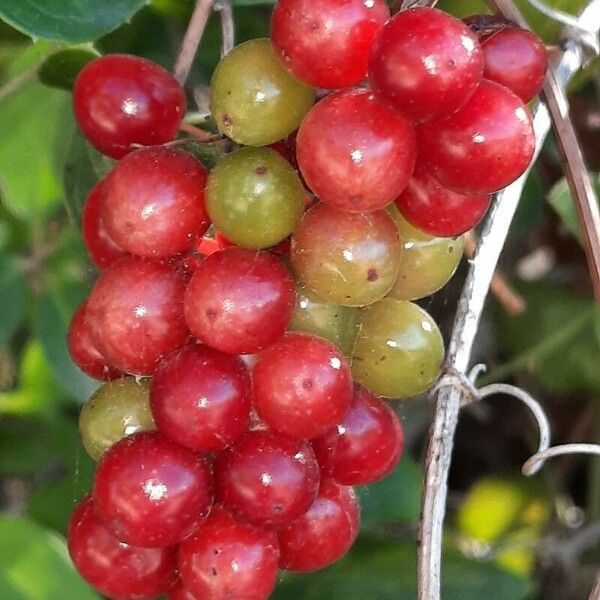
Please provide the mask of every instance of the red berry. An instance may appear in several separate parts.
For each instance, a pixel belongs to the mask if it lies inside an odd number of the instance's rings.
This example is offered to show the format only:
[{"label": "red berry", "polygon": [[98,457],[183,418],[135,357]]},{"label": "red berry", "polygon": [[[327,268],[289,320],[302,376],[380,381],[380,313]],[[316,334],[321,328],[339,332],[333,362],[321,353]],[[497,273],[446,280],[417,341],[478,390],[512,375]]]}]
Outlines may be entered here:
[{"label": "red berry", "polygon": [[455,237],[473,228],[481,219],[487,210],[491,199],[489,194],[464,195],[450,190],[442,186],[430,173],[424,164],[418,163],[412,177],[403,193],[396,199],[396,204],[404,217],[415,227],[433,236],[450,237]]},{"label": "red berry", "polygon": [[181,544],[178,558],[180,573],[183,582],[194,598],[205,600],[267,600],[275,585],[278,571],[279,554],[276,534],[235,520],[229,513],[220,506],[216,506],[207,519],[192,538]]},{"label": "red berry", "polygon": [[183,318],[183,297],[185,289],[185,278],[172,266],[148,261],[140,258],[131,257],[122,259],[103,272],[91,292],[86,309],[86,322],[95,345],[110,364],[130,374],[151,375],[159,359],[185,342],[189,334]]},{"label": "red berry", "polygon": [[399,419],[389,406],[380,399],[366,390],[357,386],[355,392],[351,407],[337,427],[324,436],[313,441],[313,447],[323,471],[340,483],[346,485],[364,485],[376,482],[390,473],[397,465],[402,453],[404,445],[403,431]]},{"label": "red berry", "polygon": [[135,255],[150,257],[163,257],[175,255],[190,247],[194,239],[200,236],[207,230],[209,223],[204,201],[204,188],[208,174],[202,164],[190,155],[177,149],[164,147],[151,147],[140,149],[128,155],[119,162],[108,177],[104,205],[104,221],[111,236],[121,247]]},{"label": "red berry", "polygon": [[483,69],[483,57],[477,38],[464,23],[441,11],[430,8],[418,8],[398,13],[387,23],[373,45],[369,65],[369,79],[376,96],[392,108],[416,121],[421,121],[443,117],[453,112],[463,105],[481,80]]},{"label": "red berry", "polygon": [[230,247],[210,255],[198,267],[188,285],[185,296],[185,319],[192,332],[204,343],[216,349],[233,354],[248,354],[253,353],[271,344],[283,335],[291,317],[295,301],[294,282],[288,271],[278,259],[267,252],[246,250],[236,247]]},{"label": "red berry", "polygon": [[98,514],[118,537],[124,541],[146,547],[163,547],[177,544],[194,532],[206,517],[212,505],[212,482],[210,468],[205,460],[187,449],[177,445],[155,432],[135,434],[122,439],[104,454],[97,468],[93,493]]},{"label": "red berry", "polygon": [[501,85],[484,80],[470,99],[458,112],[442,120],[422,124],[418,129],[420,154],[431,173],[443,186],[460,193],[469,194],[491,193],[503,188],[518,178],[529,166],[534,152],[535,140],[530,112],[517,96]]},{"label": "red berry", "polygon": [[340,422],[350,405],[352,397],[352,380],[348,363],[340,350],[326,340],[312,335],[300,333],[288,333],[286,336],[262,352],[252,372],[254,405],[259,415],[269,427],[294,437],[311,438],[321,435],[334,425]]},{"label": "red berry", "polygon": [[270,527],[280,527],[289,523],[304,513],[315,499],[319,484],[319,468],[312,449],[307,442],[291,438],[277,432],[257,430],[244,434],[235,444],[220,455],[215,466],[215,481],[217,497],[227,509],[239,518],[257,526]]},{"label": "red berry", "polygon": [[178,349],[163,359],[158,365],[154,373],[151,390],[151,402],[152,412],[159,431],[177,443],[200,452],[208,452],[220,450],[229,445],[248,428],[250,409],[250,378],[244,363],[238,358],[198,344]]},{"label": "red berry", "polygon": [[174,548],[145,548],[128,545],[113,535],[96,514],[91,496],[86,496],[75,509],[70,520],[68,535],[68,547],[71,558],[77,570],[85,580],[102,594],[114,600],[142,600],[159,595],[167,591],[176,582],[176,552]]},{"label": "red berry", "polygon": [[171,141],[176,135],[186,109],[186,99],[182,87],[170,73],[155,63],[138,57],[126,55],[109,55],[95,59],[83,68],[76,79],[73,94],[75,116],[83,133],[94,146],[103,153],[114,158],[120,158],[130,151],[132,144],[155,145]]},{"label": "red berry", "polygon": [[104,269],[127,254],[110,236],[104,224],[103,203],[106,193],[106,180],[101,180],[94,187],[88,195],[82,214],[82,233],[85,244],[91,259],[99,269]]},{"label": "red berry", "polygon": [[340,209],[355,212],[374,211],[393,201],[406,185],[414,167],[417,152],[416,141],[412,123],[391,111],[377,101],[369,90],[357,89],[337,92],[326,97],[313,107],[303,121],[297,136],[297,156],[300,169],[308,186],[323,201]]},{"label": "red berry", "polygon": [[355,541],[359,531],[360,521],[360,507],[353,488],[342,486],[330,480],[324,480],[321,484],[318,496],[307,512],[278,533],[281,557],[280,566],[286,570],[302,572],[309,572],[327,567],[345,555]]},{"label": "red berry", "polygon": [[480,40],[484,57],[484,77],[490,80],[503,85],[520,97],[523,102],[528,102],[536,96],[542,87],[548,60],[546,48],[543,43],[534,33],[515,27],[506,27]]},{"label": "red berry", "polygon": [[348,87],[360,83],[366,76],[369,50],[375,38],[390,15],[389,9],[383,0],[319,0],[279,0],[273,11],[271,23],[271,41],[282,62],[295,77],[315,87],[331,89]]},{"label": "red berry", "polygon": [[183,583],[180,580],[177,584],[170,592],[167,596],[167,600],[200,600],[200,598],[194,594],[188,589],[184,587]]},{"label": "red berry", "polygon": [[123,375],[119,370],[111,367],[97,349],[93,341],[85,318],[87,302],[83,302],[76,310],[71,320],[67,338],[67,346],[72,359],[77,366],[85,373],[91,377],[101,380],[110,380],[119,378]]}]

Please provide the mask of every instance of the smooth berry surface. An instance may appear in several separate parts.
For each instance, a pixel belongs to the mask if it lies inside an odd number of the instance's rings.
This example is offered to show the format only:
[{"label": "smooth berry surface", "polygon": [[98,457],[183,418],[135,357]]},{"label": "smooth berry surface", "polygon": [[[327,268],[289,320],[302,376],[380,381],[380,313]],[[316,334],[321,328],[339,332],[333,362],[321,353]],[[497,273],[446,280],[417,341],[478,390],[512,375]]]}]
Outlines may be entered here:
[{"label": "smooth berry surface", "polygon": [[125,372],[140,375],[152,374],[157,361],[169,352],[183,344],[189,335],[183,316],[184,277],[172,266],[132,257],[122,259],[103,272],[91,291],[85,314],[93,342],[110,364]]},{"label": "smooth berry surface", "polygon": [[190,590],[185,587],[180,580],[171,591],[167,595],[167,600],[201,600],[197,595],[193,594]]},{"label": "smooth berry surface", "polygon": [[363,388],[357,385],[350,409],[338,425],[322,437],[313,441],[313,447],[323,470],[339,483],[346,485],[364,485],[376,482],[390,473],[398,464],[404,445],[403,431],[399,419],[387,404]]},{"label": "smooth berry surface", "polygon": [[162,147],[151,147],[137,150],[122,159],[108,176],[104,202],[104,222],[112,238],[125,250],[138,256],[163,257],[174,255],[189,248],[195,238],[199,237],[207,230],[209,223],[204,200],[204,189],[208,173],[200,162],[190,155],[174,148]]},{"label": "smooth berry surface", "polygon": [[289,571],[308,572],[324,568],[338,560],[348,552],[359,533],[360,521],[360,507],[353,488],[342,486],[331,480],[323,480],[317,498],[306,513],[278,533],[281,557],[280,562],[281,567]]},{"label": "smooth berry surface", "polygon": [[288,333],[280,340],[260,353],[252,373],[254,407],[265,423],[271,428],[294,437],[305,438],[317,437],[342,420],[352,400],[352,380],[348,363],[341,351],[325,339],[302,333]]},{"label": "smooth berry surface", "polygon": [[141,548],[124,543],[111,532],[96,514],[92,496],[86,496],[75,509],[71,518],[68,531],[68,547],[71,558],[76,568],[83,578],[98,591],[112,600],[146,600],[166,592],[176,582],[176,548]]},{"label": "smooth berry surface", "polygon": [[455,237],[462,234],[471,229],[479,222],[487,210],[491,200],[490,194],[484,193],[468,195],[455,192],[446,188],[435,179],[424,164],[419,162],[405,190],[396,200],[396,204],[403,216],[413,225],[429,235],[444,237]]},{"label": "smooth berry surface", "polygon": [[260,527],[275,528],[286,525],[303,514],[315,499],[319,485],[319,468],[313,451],[308,443],[276,432],[255,430],[244,434],[235,444],[220,455],[215,465],[215,480],[217,500],[233,513],[237,518]]},{"label": "smooth berry surface", "polygon": [[193,533],[207,516],[212,505],[213,493],[211,469],[203,458],[155,433],[139,433],[123,439],[105,453],[97,468],[93,491],[95,504],[99,515],[111,530],[123,541],[146,547],[163,547],[177,544]]},{"label": "smooth berry surface", "polygon": [[68,350],[73,361],[83,372],[93,378],[101,380],[111,380],[119,377],[123,374],[119,370],[111,366],[104,357],[98,350],[92,338],[88,324],[86,322],[86,316],[87,300],[79,306],[72,317],[67,337],[67,344]]},{"label": "smooth berry surface", "polygon": [[152,380],[151,401],[152,411],[160,432],[177,443],[199,452],[209,452],[223,449],[243,433],[248,428],[250,409],[250,378],[244,363],[238,358],[199,344],[186,346],[171,353],[159,363]]},{"label": "smooth berry surface", "polygon": [[73,93],[74,113],[79,126],[89,141],[101,152],[114,158],[120,158],[132,149],[132,144],[155,145],[171,141],[176,135],[186,109],[185,94],[181,86],[169,72],[153,62],[138,57],[126,55],[108,55],[93,60],[82,69],[75,82]]},{"label": "smooth berry surface", "polygon": [[278,571],[279,553],[276,534],[236,520],[222,507],[216,505],[210,515],[192,538],[181,544],[178,554],[180,575],[185,586],[194,597],[204,600],[266,600],[270,595],[275,585]]},{"label": "smooth berry surface", "polygon": [[341,211],[331,207],[324,203],[319,203],[307,211],[293,236],[290,256],[294,270],[302,281],[322,298],[346,306],[365,306],[383,298],[390,290],[396,279],[402,250],[396,225],[393,220],[385,210],[361,214]]},{"label": "smooth berry surface", "polygon": [[506,88],[496,83],[484,80],[466,104],[454,114],[442,120],[422,124],[418,129],[420,155],[433,176],[446,188],[465,194],[491,193],[503,188],[515,180],[525,171],[532,159],[535,146],[535,137],[529,110],[516,95]]},{"label": "smooth berry surface", "polygon": [[483,70],[483,55],[476,35],[461,21],[439,10],[430,8],[416,8],[398,13],[385,25],[372,47],[369,65],[369,79],[375,95],[393,109],[416,121],[422,121],[443,117],[453,112],[466,102],[482,78]]},{"label": "smooth berry surface", "polygon": [[548,58],[546,49],[542,41],[534,33],[515,27],[505,27],[485,37],[481,42],[484,58],[484,77],[503,85],[515,93],[524,102],[529,102],[538,94],[543,84]]},{"label": "smooth berry surface", "polygon": [[295,296],[293,279],[281,261],[267,252],[253,251],[232,247],[212,254],[199,265],[188,285],[185,296],[185,319],[192,332],[204,343],[216,349],[233,354],[252,354],[272,343],[283,335],[293,312]]},{"label": "smooth berry surface", "polygon": [[107,230],[104,221],[104,209],[103,205],[107,187],[106,180],[101,180],[94,187],[88,195],[82,214],[82,235],[90,258],[99,269],[103,269],[109,266],[128,253],[112,239]]},{"label": "smooth berry surface", "polygon": [[271,24],[271,40],[275,50],[284,65],[297,78],[315,87],[333,89],[348,87],[359,83],[366,78],[369,51],[376,36],[390,16],[389,9],[383,0],[352,0],[348,1],[334,0],[279,0],[273,10]]},{"label": "smooth berry surface", "polygon": [[413,170],[417,153],[416,138],[412,123],[403,117],[394,113],[378,101],[369,90],[363,89],[338,91],[322,99],[306,116],[298,132],[296,143],[297,158],[302,175],[310,188],[320,200],[342,210],[360,212],[377,210],[392,202],[405,187]]}]

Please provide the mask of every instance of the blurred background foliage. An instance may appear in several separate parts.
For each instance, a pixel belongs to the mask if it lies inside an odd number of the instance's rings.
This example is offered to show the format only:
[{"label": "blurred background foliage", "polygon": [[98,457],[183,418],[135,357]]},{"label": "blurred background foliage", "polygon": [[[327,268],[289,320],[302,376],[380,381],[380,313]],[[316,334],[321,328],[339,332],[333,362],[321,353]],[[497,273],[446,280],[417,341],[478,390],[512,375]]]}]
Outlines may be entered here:
[{"label": "blurred background foliage", "polygon": [[[0,125],[0,599],[5,600],[91,600],[99,597],[78,578],[68,559],[63,535],[71,509],[90,486],[93,466],[78,441],[77,410],[98,384],[81,374],[70,361],[64,341],[71,314],[87,292],[96,274],[88,261],[79,232],[80,211],[88,190],[111,166],[77,134],[71,113],[69,89],[79,68],[98,53],[131,52],[171,68],[193,6],[191,0],[28,0],[0,0]],[[517,401],[501,399],[465,410],[458,430],[450,484],[443,599],[496,600],[528,598],[584,599],[600,566],[600,461],[571,457],[550,464],[532,481],[520,477],[519,466],[536,445],[536,431]],[[554,143],[550,140],[529,180],[500,267],[527,303],[526,313],[516,318],[490,299],[476,345],[474,359],[488,364],[487,381],[513,381],[531,391],[546,407],[554,429],[554,443],[578,441],[600,442],[600,322],[592,299],[577,223]],[[421,491],[422,461],[430,409],[423,397],[397,407],[406,425],[407,454],[391,478],[362,492],[363,533],[355,549],[337,565],[313,576],[285,576],[274,597],[304,600],[381,600],[416,597],[415,543]],[[594,62],[575,81],[571,91],[572,110],[589,167],[600,171],[600,71]],[[269,0],[235,0],[237,41],[268,35]],[[190,77],[189,90],[203,90],[219,57],[219,21],[212,17]],[[465,270],[464,264],[451,285],[423,303],[448,334]],[[550,45],[556,42],[559,27],[521,0],[520,4],[534,27]],[[488,10],[481,0],[442,0],[439,7],[459,16]],[[553,0],[563,10],[578,12],[582,0]]]}]

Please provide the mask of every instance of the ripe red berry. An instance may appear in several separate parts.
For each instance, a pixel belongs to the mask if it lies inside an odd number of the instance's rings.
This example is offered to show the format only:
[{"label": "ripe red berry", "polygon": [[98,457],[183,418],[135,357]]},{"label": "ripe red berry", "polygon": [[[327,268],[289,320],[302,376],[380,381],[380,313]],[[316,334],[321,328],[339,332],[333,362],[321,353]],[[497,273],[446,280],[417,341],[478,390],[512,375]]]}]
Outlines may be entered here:
[{"label": "ripe red berry", "polygon": [[419,162],[406,188],[396,201],[397,206],[405,218],[415,227],[431,235],[442,237],[455,237],[473,228],[481,219],[487,210],[491,199],[488,193],[466,195],[451,191],[440,184],[430,173],[427,167]]},{"label": "ripe red berry", "polygon": [[176,350],[161,361],[154,372],[151,390],[151,408],[158,429],[161,433],[179,444],[200,452],[208,452],[220,450],[229,445],[248,428],[250,409],[250,378],[244,363],[238,358],[195,343]]},{"label": "ripe red berry", "polygon": [[135,434],[122,439],[104,454],[97,468],[93,492],[97,512],[109,528],[123,541],[146,547],[163,547],[177,544],[192,534],[207,516],[212,506],[212,481],[210,468],[204,459],[187,449],[177,445],[155,432]]},{"label": "ripe red berry", "polygon": [[360,521],[360,507],[353,488],[342,486],[330,480],[323,480],[321,485],[318,496],[307,512],[285,528],[277,533],[280,546],[280,566],[286,570],[302,572],[309,572],[327,567],[345,555],[355,541],[359,531]]},{"label": "ripe red berry", "polygon": [[369,90],[356,89],[337,92],[321,100],[305,117],[298,132],[296,149],[299,167],[306,182],[313,192],[323,201],[340,209],[355,212],[374,211],[393,201],[406,185],[414,167],[417,150],[413,126],[408,120],[394,113],[377,101]]},{"label": "ripe red berry", "polygon": [[173,148],[161,147],[150,147],[140,149],[128,155],[119,162],[108,177],[104,203],[104,222],[112,238],[124,249],[138,256],[163,257],[175,255],[190,247],[195,238],[199,237],[207,230],[209,223],[204,201],[204,188],[208,174],[202,164],[189,154]]},{"label": "ripe red berry", "polygon": [[189,334],[183,318],[183,297],[185,289],[185,278],[172,266],[129,256],[120,260],[102,273],[91,292],[86,309],[86,322],[95,345],[110,364],[130,374],[151,375],[159,359],[184,343]]},{"label": "ripe red berry", "polygon": [[391,408],[380,399],[357,385],[351,407],[339,425],[320,438],[313,440],[312,444],[323,472],[343,485],[364,485],[373,483],[385,477],[396,467],[403,451],[404,441],[402,426],[398,418]]},{"label": "ripe red berry", "polygon": [[304,513],[315,499],[319,484],[319,468],[312,449],[307,442],[291,438],[277,432],[256,430],[246,433],[232,446],[220,455],[215,466],[215,480],[217,499],[238,518],[257,526],[277,528],[286,525]]},{"label": "ripe red berry", "polygon": [[155,63],[138,57],[126,55],[108,55],[93,60],[82,69],[75,82],[73,96],[75,117],[86,138],[101,152],[114,158],[120,158],[131,150],[132,144],[155,145],[171,141],[176,135],[186,109],[186,99],[182,87],[170,73]]},{"label": "ripe red berry", "polygon": [[317,437],[342,420],[351,402],[353,392],[350,368],[342,352],[326,340],[312,335],[300,333],[288,333],[280,340],[260,353],[252,375],[254,406],[259,415],[269,427],[293,437],[306,438]]},{"label": "ripe red berry", "polygon": [[67,337],[67,346],[72,359],[77,366],[85,373],[91,377],[101,380],[109,380],[116,379],[122,376],[121,372],[108,364],[106,360],[97,349],[92,339],[85,317],[87,302],[83,302],[77,309],[72,318]]},{"label": "ripe red berry", "polygon": [[267,600],[275,585],[278,571],[279,554],[276,534],[236,520],[222,507],[215,506],[210,515],[193,537],[180,545],[178,559],[181,579],[193,598],[205,600]]},{"label": "ripe red berry", "polygon": [[192,332],[204,343],[216,349],[233,354],[251,354],[271,344],[283,335],[291,317],[295,301],[294,281],[288,271],[278,259],[265,251],[254,251],[231,247],[209,255],[198,267],[188,285],[185,296],[185,319]]},{"label": "ripe red berry", "polygon": [[68,535],[68,547],[71,558],[77,570],[85,580],[102,594],[114,600],[139,600],[157,596],[167,591],[176,582],[176,552],[174,548],[145,548],[133,546],[120,541],[97,516],[91,496],[86,496],[75,509],[70,520]]},{"label": "ripe red berry", "polygon": [[110,236],[104,223],[103,204],[106,191],[106,180],[101,180],[94,187],[88,195],[82,214],[82,236],[91,259],[99,269],[104,269],[127,254]]},{"label": "ripe red berry", "polygon": [[535,145],[535,139],[530,112],[517,96],[505,87],[484,79],[475,93],[459,111],[442,120],[422,124],[418,129],[420,155],[433,176],[445,187],[460,193],[469,194],[491,193],[503,188],[518,178],[527,168],[531,161]]},{"label": "ripe red berry", "polygon": [[389,9],[383,0],[347,0],[343,2],[336,0],[279,0],[273,11],[271,23],[271,41],[282,62],[295,77],[315,87],[334,89],[347,87],[360,83],[366,76],[369,50],[376,36],[390,16]]},{"label": "ripe red berry", "polygon": [[548,60],[546,48],[543,43],[534,33],[515,27],[505,27],[482,39],[481,43],[484,59],[484,77],[503,85],[520,97],[523,102],[528,102],[536,96],[542,87]]},{"label": "ripe red berry", "polygon": [[480,81],[483,73],[483,58],[477,37],[464,23],[441,11],[430,8],[418,8],[398,13],[385,25],[372,47],[369,65],[369,79],[375,95],[392,108],[416,121],[422,121],[443,117],[453,112],[466,102]]},{"label": "ripe red berry", "polygon": [[188,589],[184,587],[183,583],[180,580],[175,587],[167,595],[167,600],[200,600],[200,598],[194,594]]}]

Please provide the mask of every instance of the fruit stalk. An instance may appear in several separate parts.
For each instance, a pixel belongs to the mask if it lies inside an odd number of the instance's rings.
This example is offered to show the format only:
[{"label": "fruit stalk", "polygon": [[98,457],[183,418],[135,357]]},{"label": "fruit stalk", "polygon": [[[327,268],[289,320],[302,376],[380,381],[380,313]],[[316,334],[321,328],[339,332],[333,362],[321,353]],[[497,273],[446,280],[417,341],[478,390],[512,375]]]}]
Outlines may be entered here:
[{"label": "fruit stalk", "polygon": [[[442,539],[447,492],[447,482],[459,409],[463,392],[460,387],[443,386],[434,396],[435,414],[430,430],[426,460],[418,559],[419,600],[439,600],[440,594]],[[500,253],[504,244],[527,177],[526,172],[520,178],[496,195],[491,211],[484,224],[479,245],[469,270],[459,302],[449,346],[446,369],[462,374],[466,373],[483,308]],[[582,43],[574,39],[567,44],[559,62],[551,67],[558,83],[563,90],[573,75],[582,65],[584,58]],[[536,138],[536,158],[551,127],[550,114],[545,104],[539,103],[534,113],[534,127]],[[600,0],[593,0],[578,18],[588,28],[591,20],[600,27]]]}]

